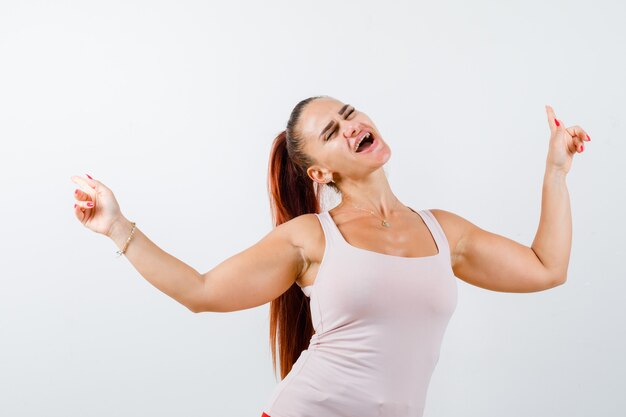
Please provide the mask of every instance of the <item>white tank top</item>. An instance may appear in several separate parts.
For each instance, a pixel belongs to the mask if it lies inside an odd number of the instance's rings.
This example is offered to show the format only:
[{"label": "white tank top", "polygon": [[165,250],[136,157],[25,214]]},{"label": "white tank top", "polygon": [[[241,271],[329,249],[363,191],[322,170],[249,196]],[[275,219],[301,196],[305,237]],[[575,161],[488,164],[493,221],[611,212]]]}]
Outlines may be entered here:
[{"label": "white tank top", "polygon": [[451,267],[449,247],[444,231],[428,209],[417,212],[430,231],[438,248],[438,254],[414,258],[383,254],[352,246],[343,237],[328,211],[316,214],[322,226],[326,242],[323,256],[314,284],[301,289],[310,299],[310,311],[315,332],[307,349],[302,352],[285,378],[279,382],[262,411],[272,417],[422,417],[431,376],[438,361],[442,339],[457,302],[457,282]]}]

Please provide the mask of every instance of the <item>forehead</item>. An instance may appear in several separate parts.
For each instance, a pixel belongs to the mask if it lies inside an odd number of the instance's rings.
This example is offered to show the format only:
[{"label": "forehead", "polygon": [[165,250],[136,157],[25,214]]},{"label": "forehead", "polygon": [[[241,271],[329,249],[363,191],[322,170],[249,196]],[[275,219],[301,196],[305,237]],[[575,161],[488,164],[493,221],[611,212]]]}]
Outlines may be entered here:
[{"label": "forehead", "polygon": [[309,103],[304,109],[301,115],[300,122],[300,129],[302,134],[306,137],[310,137],[310,135],[318,136],[327,124],[331,121],[334,116],[338,116],[338,112],[344,105],[344,103],[338,100],[329,98],[320,98]]}]

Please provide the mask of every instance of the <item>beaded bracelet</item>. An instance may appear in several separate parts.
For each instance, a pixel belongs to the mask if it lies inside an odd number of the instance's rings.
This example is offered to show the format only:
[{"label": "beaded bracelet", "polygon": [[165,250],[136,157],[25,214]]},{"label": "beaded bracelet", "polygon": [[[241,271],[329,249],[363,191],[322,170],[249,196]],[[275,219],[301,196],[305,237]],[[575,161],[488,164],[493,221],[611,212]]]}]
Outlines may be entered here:
[{"label": "beaded bracelet", "polygon": [[120,250],[116,251],[117,257],[119,257],[126,252],[126,250],[131,239],[134,233],[136,224],[135,222],[131,222],[132,226],[133,226],[131,232],[122,249],[123,250]]}]

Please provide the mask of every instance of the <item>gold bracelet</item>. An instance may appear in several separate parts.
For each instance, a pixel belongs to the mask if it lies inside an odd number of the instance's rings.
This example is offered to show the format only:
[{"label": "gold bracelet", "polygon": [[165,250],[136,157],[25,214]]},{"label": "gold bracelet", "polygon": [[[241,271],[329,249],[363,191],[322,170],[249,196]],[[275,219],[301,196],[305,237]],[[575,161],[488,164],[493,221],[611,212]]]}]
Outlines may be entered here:
[{"label": "gold bracelet", "polygon": [[122,249],[123,250],[120,250],[116,251],[117,257],[119,257],[126,252],[126,250],[131,239],[134,233],[136,226],[135,228],[136,223],[135,222],[131,222],[132,226],[133,226],[131,232]]}]

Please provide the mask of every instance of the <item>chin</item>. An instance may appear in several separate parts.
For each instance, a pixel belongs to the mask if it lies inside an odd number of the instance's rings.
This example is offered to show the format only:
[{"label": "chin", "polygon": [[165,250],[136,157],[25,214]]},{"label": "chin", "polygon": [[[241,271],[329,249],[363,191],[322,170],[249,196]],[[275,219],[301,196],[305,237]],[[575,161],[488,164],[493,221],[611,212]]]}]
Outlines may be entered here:
[{"label": "chin", "polygon": [[383,139],[382,143],[383,145],[383,149],[379,152],[384,155],[382,165],[383,165],[391,158],[392,152],[391,148],[387,145],[387,144]]}]

